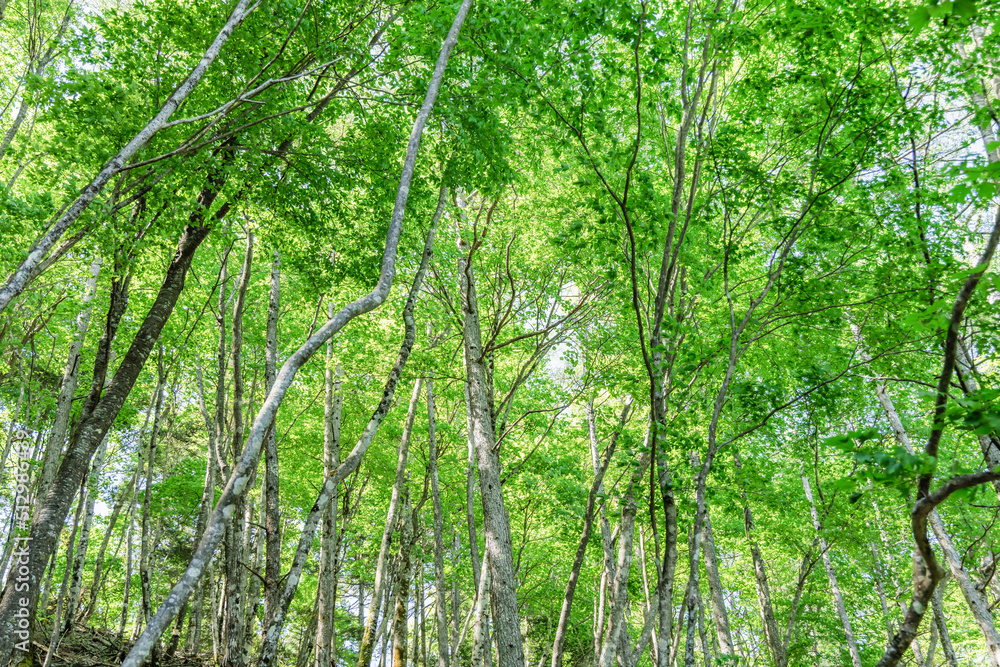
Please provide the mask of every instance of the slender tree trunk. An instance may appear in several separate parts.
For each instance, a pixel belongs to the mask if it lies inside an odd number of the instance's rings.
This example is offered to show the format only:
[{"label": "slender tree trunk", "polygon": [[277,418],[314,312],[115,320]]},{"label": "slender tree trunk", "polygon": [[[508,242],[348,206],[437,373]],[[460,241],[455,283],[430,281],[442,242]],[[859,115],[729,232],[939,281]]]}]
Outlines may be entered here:
[{"label": "slender tree trunk", "polygon": [[718,568],[718,561],[710,518],[706,511],[705,521],[704,548],[704,556],[706,571],[706,577],[709,589],[710,599],[719,647],[720,656],[735,656],[736,653],[729,624],[728,615],[725,604],[724,595]]},{"label": "slender tree trunk", "polygon": [[408,488],[404,486],[402,493],[402,506],[399,515],[400,534],[399,539],[399,549],[396,573],[394,612],[392,627],[392,667],[408,667],[407,614],[409,599],[410,575],[412,569],[411,552],[413,543],[412,512]]},{"label": "slender tree trunk", "polygon": [[103,468],[107,445],[107,436],[104,437],[94,457],[89,478],[86,483],[87,497],[77,550],[72,563],[72,571],[69,594],[66,606],[65,622],[63,634],[67,634],[73,629],[81,599],[83,574],[89,544],[89,540],[99,488],[100,475]]},{"label": "slender tree trunk", "polygon": [[[323,532],[320,545],[319,598],[319,613],[315,654],[315,667],[327,667],[333,660],[332,650],[335,628],[335,589],[337,576],[336,555],[338,551],[337,530],[338,487],[335,486],[323,515]],[[340,390],[340,367],[335,365],[333,339],[327,341],[325,377],[325,393],[324,470],[326,478],[333,475],[340,463],[340,432],[342,401]],[[330,318],[334,315],[332,300],[330,306]]]},{"label": "slender tree trunk", "polygon": [[943,580],[935,592],[933,599],[933,610],[934,620],[937,627],[941,645],[948,667],[958,667],[958,661],[951,640],[943,610],[943,594],[947,581]]},{"label": "slender tree trunk", "polygon": [[[436,440],[436,424],[433,385],[433,370],[431,370],[426,381],[426,396],[428,415],[428,458],[427,473],[430,479],[433,509],[434,563],[435,613],[435,623],[438,652],[437,667],[449,667],[450,660],[449,651],[448,624],[446,609],[447,604],[444,571],[443,514],[437,465],[438,455]],[[428,334],[432,331],[428,323]]]},{"label": "slender tree trunk", "polygon": [[822,528],[807,476],[802,472],[801,477],[806,497],[809,503],[814,526],[819,538],[819,546],[840,621],[845,633],[846,644],[854,667],[863,667],[857,645],[841,592],[839,587],[827,544],[821,533]]},{"label": "slender tree trunk", "polygon": [[[278,599],[280,588],[281,546],[281,528],[279,482],[279,466],[276,435],[277,425],[273,419],[272,424],[267,433],[265,444],[265,503],[266,509],[265,588],[265,603],[262,627],[266,629],[270,625]],[[275,383],[278,355],[277,346],[278,334],[277,323],[280,312],[280,255],[275,251],[271,274],[270,292],[266,338],[265,365],[265,389],[269,395]]]},{"label": "slender tree trunk", "polygon": [[[421,135],[437,96],[451,50],[457,42],[458,35],[472,1],[463,0],[437,60],[425,98],[411,132],[385,246],[379,280],[372,291],[344,307],[285,362],[256,419],[243,454],[210,518],[208,527],[185,572],[143,635],[133,648],[122,667],[139,667],[148,655],[153,644],[190,594],[221,539],[236,500],[244,491],[251,469],[255,467],[262,439],[273,423],[275,414],[297,371],[325,341],[355,317],[379,307],[387,298],[395,273],[395,260],[402,223],[416,162]],[[265,666],[271,664],[283,620],[283,611],[276,608],[275,618],[267,629],[260,662]],[[370,437],[358,444],[341,466],[334,484],[356,469],[375,433],[372,427]],[[391,401],[400,368],[393,367],[395,378],[383,393],[383,401]],[[298,585],[298,575],[288,577],[282,594]],[[371,422],[377,425],[388,408],[382,404]],[[425,246],[425,257],[431,252]]]},{"label": "slender tree trunk", "polygon": [[[93,305],[92,301],[101,264],[96,260],[90,267],[91,275],[87,282],[82,300],[83,307],[76,319],[76,331],[70,349],[57,399],[55,415],[45,450],[41,472],[37,481],[35,497],[42,498],[46,496],[54,478],[65,443],[74,394],[78,383],[80,355],[89,327]],[[37,505],[33,520],[37,522],[41,506]]]},{"label": "slender tree trunk", "polygon": [[[463,318],[463,335],[471,412],[484,520],[484,529],[491,570],[491,603],[498,645],[498,662],[500,667],[524,667],[525,661],[520,626],[509,521],[502,494],[499,459],[496,449],[496,438],[489,401],[489,388],[485,357],[480,330],[479,307],[467,242],[459,234],[459,259],[460,290]],[[464,217],[464,201],[459,207],[460,216]]]},{"label": "slender tree trunk", "polygon": [[409,442],[413,427],[422,384],[419,377],[414,384],[402,437],[397,452],[397,464],[394,484],[392,490],[375,573],[373,601],[368,613],[363,639],[359,652],[358,667],[369,665],[375,645],[375,631],[377,624],[377,598],[381,597],[383,588],[386,584],[386,572],[392,540],[392,536],[400,517],[400,503],[404,492],[406,469],[409,451]]},{"label": "slender tree trunk", "polygon": [[[632,405],[628,401],[623,409],[620,420],[619,429],[615,432],[607,449],[603,463],[595,465],[595,473],[584,514],[584,524],[567,585],[552,647],[551,667],[561,667],[567,628],[576,587],[590,538],[598,493],[603,489],[603,478],[616,447],[618,435],[624,427]],[[588,404],[588,423],[592,456],[597,452],[596,421],[592,399]],[[645,572],[645,563],[643,563],[643,572]]]},{"label": "slender tree trunk", "polygon": [[82,614],[79,622],[85,625],[96,608],[97,598],[106,577],[103,571],[103,567],[106,551],[123,507],[125,507],[133,495],[139,468],[135,468],[128,484],[119,493],[114,503],[111,514],[105,527],[101,545],[96,558],[90,592],[90,598],[86,608]]},{"label": "slender tree trunk", "polygon": [[121,611],[119,627],[116,636],[119,641],[123,638],[125,628],[128,620],[130,601],[130,594],[132,574],[132,548],[134,521],[134,494],[127,518],[126,541],[125,578]]},{"label": "slender tree trunk", "polygon": [[[788,667],[787,657],[779,633],[773,610],[765,565],[756,540],[752,515],[746,494],[745,489],[741,489],[744,507],[744,521],[746,536],[750,547],[760,610],[764,622],[765,638],[768,648],[773,660],[777,667]],[[733,453],[735,466],[738,472],[742,474],[742,464],[738,453],[734,448]]]},{"label": "slender tree trunk", "polygon": [[[16,610],[27,607],[32,616],[37,602],[39,584],[46,565],[57,547],[58,534],[75,493],[88,469],[88,463],[120,411],[173,308],[183,288],[185,276],[198,246],[208,233],[208,227],[197,228],[188,226],[185,231],[148,315],[144,319],[116,374],[90,414],[82,420],[72,444],[68,449],[50,490],[41,504],[38,520],[32,523],[30,537],[28,605],[21,605],[22,594],[14,592],[13,581],[9,581],[0,600],[0,662],[9,659],[14,649],[15,640],[13,616]],[[103,377],[97,386],[103,385]]]},{"label": "slender tree trunk", "polygon": [[[222,667],[243,667],[247,660],[247,652],[244,640],[247,577],[245,567],[246,555],[244,549],[244,517],[247,507],[246,496],[242,493],[235,500],[232,513],[238,518],[230,523],[226,552],[226,594],[227,609],[226,632],[227,642]],[[231,450],[237,459],[233,465],[238,465],[238,457],[243,448],[244,432],[243,406],[244,386],[242,371],[243,315],[246,293],[248,288],[253,257],[254,234],[248,233],[246,241],[246,249],[233,310],[231,353],[233,380],[233,437]],[[254,476],[256,466],[253,466],[249,475]],[[248,478],[247,487],[252,486],[252,481]]]},{"label": "slender tree trunk", "polygon": [[473,646],[470,667],[483,667],[485,646],[488,641],[486,630],[489,606],[489,601],[491,586],[491,574],[492,570],[489,566],[489,550],[484,556],[482,573],[475,601],[475,611],[473,625]]},{"label": "slender tree trunk", "polygon": [[150,435],[146,452],[146,475],[141,522],[141,538],[139,570],[142,600],[142,612],[143,626],[147,623],[152,611],[150,583],[150,515],[154,467],[156,459],[158,439],[164,412],[163,402],[166,379],[166,372],[164,366],[164,351],[161,345],[157,363],[157,383],[155,391],[155,404],[152,431]]}]

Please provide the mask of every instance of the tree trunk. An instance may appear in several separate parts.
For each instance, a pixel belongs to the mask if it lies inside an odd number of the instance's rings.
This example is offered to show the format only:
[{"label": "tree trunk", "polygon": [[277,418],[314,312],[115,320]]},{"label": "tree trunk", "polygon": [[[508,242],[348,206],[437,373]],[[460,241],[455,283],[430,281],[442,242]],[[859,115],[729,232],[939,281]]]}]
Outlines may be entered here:
[{"label": "tree trunk", "polygon": [[[338,486],[335,486],[323,515],[323,532],[320,545],[319,598],[319,613],[315,654],[315,667],[327,667],[333,660],[332,650],[335,629],[336,585],[337,576],[336,555],[338,551],[337,531]],[[324,472],[327,477],[333,475],[340,463],[340,432],[342,401],[340,390],[340,367],[335,365],[332,338],[327,341],[325,380]],[[330,304],[330,316],[334,316],[332,300]]]},{"label": "tree trunk", "polygon": [[88,469],[88,463],[120,411],[151,351],[183,288],[185,276],[198,246],[208,233],[208,228],[187,226],[162,284],[149,312],[142,323],[115,376],[92,412],[81,422],[72,445],[68,449],[50,490],[41,505],[38,520],[32,523],[28,581],[29,588],[28,605],[20,605],[21,594],[14,592],[13,580],[8,581],[0,605],[0,662],[9,659],[14,649],[15,640],[13,616],[16,610],[26,607],[34,614],[40,580],[46,565],[57,547],[58,534],[75,493]]},{"label": "tree trunk", "polygon": [[821,533],[822,528],[807,476],[802,472],[801,477],[806,497],[809,503],[814,526],[819,539],[819,546],[840,621],[845,633],[846,643],[851,659],[853,667],[862,667],[860,656],[851,625],[829,553],[828,546]]},{"label": "tree trunk", "polygon": [[[262,628],[268,627],[273,617],[280,590],[281,544],[281,529],[279,481],[279,466],[276,435],[277,423],[273,420],[265,441],[265,503],[266,511],[265,584],[265,602]],[[280,312],[280,255],[275,251],[271,274],[270,292],[266,338],[265,363],[265,393],[270,394],[275,382],[278,355],[277,344],[278,336],[277,323]]]},{"label": "tree trunk", "polygon": [[[227,608],[226,631],[227,643],[222,662],[223,667],[243,667],[248,659],[244,639],[247,578],[245,566],[246,556],[244,549],[244,517],[247,507],[246,496],[241,494],[234,499],[233,512],[236,519],[230,523],[227,537],[226,560],[226,596]],[[233,380],[233,435],[231,451],[237,459],[233,465],[238,465],[239,454],[242,450],[245,430],[243,415],[244,385],[242,372],[243,316],[246,293],[248,288],[253,257],[254,234],[248,233],[246,241],[246,249],[233,310],[231,353]],[[250,476],[254,476],[256,465],[251,467]],[[252,486],[252,481],[248,478],[247,487]]]},{"label": "tree trunk", "polygon": [[[750,547],[760,610],[764,624],[765,638],[772,659],[777,667],[788,667],[787,657],[779,633],[773,610],[765,564],[762,557],[753,531],[754,527],[752,515],[745,489],[741,489],[744,507],[744,521],[746,537]],[[739,474],[743,472],[740,457],[735,448],[733,454],[735,467]]]},{"label": "tree trunk", "polygon": [[[594,479],[589,493],[584,515],[584,524],[567,585],[552,647],[551,667],[561,667],[567,628],[576,587],[590,539],[597,496],[603,488],[603,478],[615,450],[618,435],[625,426],[632,405],[628,401],[622,411],[618,430],[613,434],[602,463],[598,463],[596,458]],[[592,398],[588,404],[587,414],[592,457],[596,454],[598,447],[596,433],[596,420]],[[645,567],[643,562],[643,573]]]},{"label": "tree trunk", "polygon": [[107,445],[107,436],[104,437],[94,457],[89,477],[86,483],[87,493],[87,500],[80,532],[78,547],[72,565],[69,595],[66,607],[65,624],[62,634],[67,634],[72,630],[79,608],[82,590],[83,571],[85,564],[96,501],[98,496],[100,476],[104,463]]},{"label": "tree trunk", "polygon": [[933,614],[943,652],[945,655],[947,667],[958,667],[958,662],[950,637],[943,611],[943,594],[947,581],[943,580],[939,585],[933,597]]},{"label": "tree trunk", "polygon": [[166,379],[163,356],[164,352],[161,344],[157,364],[157,384],[154,391],[156,395],[152,430],[149,439],[145,457],[146,463],[146,475],[141,522],[140,562],[139,567],[142,602],[142,613],[143,625],[147,624],[151,613],[152,606],[150,584],[150,514],[154,466],[156,461],[157,445],[164,411],[163,402]]},{"label": "tree trunk", "polygon": [[414,384],[403,432],[397,452],[397,466],[393,485],[375,573],[373,601],[368,613],[363,639],[359,650],[358,667],[363,667],[369,664],[375,647],[375,631],[377,624],[377,600],[382,596],[383,588],[386,584],[386,572],[392,541],[392,535],[400,519],[400,503],[404,493],[409,450],[409,442],[414,423],[422,385],[419,377]]},{"label": "tree trunk", "polygon": [[[446,595],[444,571],[443,516],[437,463],[438,455],[435,433],[436,424],[433,385],[433,370],[430,370],[426,382],[426,396],[428,416],[428,458],[427,471],[431,487],[433,511],[434,561],[435,612],[435,625],[438,651],[437,667],[449,667],[450,662]],[[430,324],[428,324],[428,333],[430,333]]]},{"label": "tree trunk", "polygon": [[408,667],[407,656],[408,656],[407,623],[411,566],[411,553],[413,541],[412,512],[408,487],[402,489],[402,506],[398,516],[400,529],[399,542],[399,549],[396,572],[394,612],[392,627],[392,667]]},{"label": "tree trunk", "polygon": [[103,567],[106,551],[122,508],[126,506],[131,499],[133,495],[138,473],[138,465],[133,472],[128,484],[118,494],[106,526],[101,546],[97,554],[90,591],[90,598],[86,608],[82,614],[79,622],[85,625],[96,608],[97,597],[107,575],[103,573]]},{"label": "tree trunk", "polygon": [[490,580],[492,568],[489,567],[489,550],[484,556],[482,573],[475,601],[475,609],[473,625],[473,646],[470,667],[483,667],[485,645],[488,641],[486,629],[489,605],[488,600],[490,596],[491,584]]},{"label": "tree trunk", "polygon": [[719,647],[720,656],[731,656],[735,657],[736,653],[729,624],[728,615],[725,605],[724,594],[718,569],[718,561],[709,514],[707,512],[705,517],[704,550],[704,556],[706,571],[706,577],[709,589],[710,599]]},{"label": "tree trunk", "polygon": [[[395,274],[395,260],[402,223],[416,162],[420,139],[444,76],[447,61],[469,9],[472,0],[463,0],[437,60],[425,98],[411,132],[385,246],[379,280],[372,291],[344,307],[287,360],[278,374],[251,430],[245,450],[209,520],[208,527],[184,574],[126,659],[122,667],[139,667],[144,661],[156,640],[190,594],[219,543],[226,524],[232,516],[235,501],[244,491],[251,469],[255,467],[261,443],[274,420],[275,414],[297,371],[325,341],[354,318],[381,305],[387,297]],[[341,466],[336,483],[356,469],[374,434],[374,429],[365,429],[373,434],[358,444]],[[268,665],[273,659],[268,654],[275,649],[283,614],[282,609],[276,609],[275,618],[268,628],[262,653]],[[287,579],[282,593],[297,586],[299,576],[293,575]],[[370,425],[379,423],[389,407],[381,405]],[[392,398],[397,376],[388,392],[383,392],[383,402]]]},{"label": "tree trunk", "polygon": [[[524,667],[525,663],[519,618],[509,521],[502,494],[499,459],[496,449],[496,441],[489,399],[489,387],[479,319],[479,308],[468,245],[459,234],[458,240],[461,257],[459,261],[460,289],[463,318],[463,335],[475,450],[477,460],[487,549],[491,571],[491,604],[497,638],[499,667]],[[460,216],[464,218],[464,201],[458,205]]]},{"label": "tree trunk", "polygon": [[[35,497],[42,498],[46,496],[55,475],[65,443],[74,394],[77,387],[81,352],[89,327],[93,306],[92,301],[96,288],[96,283],[101,263],[96,261],[91,264],[91,276],[87,282],[82,300],[83,307],[76,319],[77,327],[70,349],[57,399],[55,415],[45,450],[41,472],[37,481]],[[40,506],[36,506],[35,515],[33,519],[37,521]]]}]

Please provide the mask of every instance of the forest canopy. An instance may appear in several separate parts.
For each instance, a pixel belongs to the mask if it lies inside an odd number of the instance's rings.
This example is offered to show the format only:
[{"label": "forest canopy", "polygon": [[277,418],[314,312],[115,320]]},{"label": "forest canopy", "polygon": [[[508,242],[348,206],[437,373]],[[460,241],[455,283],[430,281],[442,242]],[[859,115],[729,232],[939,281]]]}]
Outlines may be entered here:
[{"label": "forest canopy", "polygon": [[410,667],[1000,666],[1000,364],[1000,276],[992,261],[1000,238],[1000,4],[984,0],[448,0],[94,0],[0,0],[0,665]]}]

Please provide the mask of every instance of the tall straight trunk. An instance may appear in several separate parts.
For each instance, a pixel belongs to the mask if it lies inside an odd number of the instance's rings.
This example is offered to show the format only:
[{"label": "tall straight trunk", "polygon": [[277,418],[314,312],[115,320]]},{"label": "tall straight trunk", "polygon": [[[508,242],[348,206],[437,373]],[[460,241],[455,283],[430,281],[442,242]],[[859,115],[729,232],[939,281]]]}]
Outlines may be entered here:
[{"label": "tall straight trunk", "polygon": [[[525,661],[518,611],[511,534],[501,486],[500,467],[490,403],[485,353],[483,348],[473,268],[469,260],[470,250],[460,233],[458,237],[459,251],[460,297],[462,302],[464,351],[469,390],[469,399],[484,521],[485,547],[489,556],[492,583],[491,602],[496,635],[499,667],[525,667]],[[464,218],[464,202],[459,205],[460,216]]]},{"label": "tall straight trunk", "polygon": [[139,570],[142,600],[142,613],[143,625],[149,621],[152,606],[150,584],[150,514],[154,466],[156,459],[158,439],[164,411],[163,402],[166,379],[166,372],[164,366],[164,351],[161,343],[157,364],[157,383],[155,391],[156,396],[152,429],[149,439],[145,457],[146,461],[146,476],[141,519],[141,538]]},{"label": "tall straight trunk", "polygon": [[[192,91],[218,56],[230,35],[249,13],[258,6],[247,0],[240,0],[234,8],[228,19],[186,79],[175,88],[153,119],[143,128],[110,160],[81,192],[75,201],[65,209],[33,247],[0,291],[0,313],[4,310],[9,304],[37,274],[36,270],[57,241],[81,215],[110,181],[123,170],[132,159],[167,123],[170,117]],[[0,638],[0,653],[5,658],[7,650],[4,639]]]},{"label": "tall straight trunk", "polygon": [[392,626],[392,667],[408,667],[407,657],[408,652],[407,624],[411,566],[411,553],[413,542],[413,520],[408,487],[404,486],[401,512],[399,514],[400,535],[395,584],[394,612]]},{"label": "tall straight trunk", "polygon": [[491,569],[489,565],[489,550],[484,556],[482,573],[478,587],[474,605],[475,611],[473,625],[473,646],[470,667],[483,667],[485,646],[488,641],[486,633],[491,585]]},{"label": "tall straight trunk", "polygon": [[417,377],[411,396],[403,433],[397,451],[397,467],[379,553],[375,574],[373,600],[367,616],[364,635],[359,650],[358,667],[364,667],[370,663],[375,645],[375,631],[377,624],[377,599],[381,597],[386,581],[386,573],[392,542],[392,535],[400,519],[400,505],[404,492],[409,450],[409,442],[416,415],[422,384],[421,379]]},{"label": "tall straight trunk", "polygon": [[[591,535],[597,497],[603,488],[603,479],[616,447],[618,435],[625,426],[632,403],[627,401],[620,417],[619,429],[613,434],[605,455],[603,463],[598,463],[595,458],[595,471],[584,514],[584,525],[568,580],[552,647],[551,667],[561,667],[567,628],[576,587]],[[592,398],[588,404],[588,424],[592,457],[597,453],[596,420]],[[643,572],[645,572],[645,563],[643,563]]]},{"label": "tall straight trunk", "polygon": [[120,641],[123,637],[129,614],[131,582],[132,578],[133,546],[134,510],[135,504],[133,496],[127,518],[127,526],[125,538],[126,544],[125,571],[125,579],[119,626],[117,632],[116,637]]},{"label": "tall straight trunk", "polygon": [[[337,574],[336,556],[338,551],[337,534],[338,486],[335,486],[323,514],[319,564],[319,604],[315,663],[316,667],[327,667],[333,659],[332,649],[335,629],[336,588]],[[327,478],[334,474],[340,463],[340,433],[342,402],[340,390],[340,367],[335,365],[333,339],[327,340],[325,379],[324,473]],[[329,316],[334,316],[332,300],[329,304]]]},{"label": "tall straight trunk", "polygon": [[104,463],[107,445],[107,436],[104,437],[94,457],[90,474],[86,482],[87,496],[86,504],[82,521],[78,546],[72,564],[72,571],[67,602],[63,634],[68,634],[72,629],[76,619],[81,598],[82,590],[83,572],[89,545],[89,541],[98,493],[100,476]]},{"label": "tall straight trunk", "polygon": [[[949,568],[965,598],[975,621],[983,634],[988,656],[992,667],[1000,667],[1000,635],[995,626],[991,611],[963,565],[961,556],[948,534],[938,511],[934,509],[928,514],[928,521],[946,558]],[[876,383],[876,395],[899,442],[910,454],[914,453],[914,448],[883,383]]]},{"label": "tall straight trunk", "polygon": [[806,497],[809,503],[814,526],[819,539],[819,545],[828,579],[834,599],[840,621],[845,633],[846,644],[850,655],[853,667],[862,667],[860,656],[857,645],[841,592],[839,587],[827,544],[821,533],[822,528],[807,476],[802,472],[801,477]]},{"label": "tall straight trunk", "polygon": [[[281,528],[279,482],[279,466],[276,435],[277,429],[276,423],[273,419],[265,441],[265,498],[266,518],[265,525],[266,535],[265,558],[265,601],[262,627],[267,628],[270,624],[278,598],[281,562]],[[278,333],[277,324],[280,311],[280,256],[276,250],[272,266],[266,337],[265,364],[265,392],[269,395],[275,383],[278,353],[277,349]]]},{"label": "tall straight trunk", "polygon": [[96,608],[97,598],[106,577],[103,569],[106,552],[122,509],[131,499],[138,475],[138,467],[136,467],[126,486],[119,492],[113,505],[112,511],[105,528],[101,546],[96,557],[91,585],[89,602],[82,614],[79,622],[85,625]]},{"label": "tall straight trunk", "polygon": [[[234,503],[244,492],[251,470],[255,468],[262,440],[273,423],[275,414],[297,371],[325,341],[358,315],[376,309],[387,299],[395,273],[396,253],[422,133],[437,97],[451,50],[457,42],[459,32],[471,5],[471,0],[463,0],[436,62],[424,100],[411,131],[385,245],[379,279],[373,290],[343,308],[300,347],[284,364],[255,421],[242,456],[210,518],[206,532],[194,553],[188,567],[147,629],[126,658],[122,667],[139,667],[148,656],[156,639],[165,629],[193,589],[222,538],[225,527],[232,515]],[[271,664],[283,621],[282,604],[288,590],[294,591],[298,581],[298,575],[290,575],[282,591],[282,601],[276,606],[274,619],[267,629],[260,660],[264,666]],[[378,409],[366,429],[371,435],[357,444],[338,471],[336,483],[356,469],[388,407],[388,403]],[[383,393],[383,402],[391,401],[402,363],[397,362],[387,388]],[[431,251],[425,247],[425,258]]]},{"label": "tall straight trunk", "polygon": [[[215,440],[215,430],[208,421],[207,411],[205,407],[202,373],[200,365],[196,362],[195,367],[202,415],[206,421],[208,437],[208,442],[206,458],[206,470],[203,490],[195,532],[195,538],[199,539],[204,531],[214,498],[217,462]],[[196,654],[200,646],[200,637],[203,609],[207,592],[206,587],[211,585],[210,580],[200,582],[194,600],[189,618],[189,624],[185,640],[184,652],[188,655]]]},{"label": "tall straight trunk", "polygon": [[[89,327],[93,305],[92,303],[101,262],[95,260],[90,267],[91,275],[86,284],[82,300],[83,307],[76,319],[76,329],[70,348],[57,399],[55,415],[49,435],[42,463],[42,469],[37,481],[35,497],[40,499],[46,495],[53,481],[65,443],[72,405],[78,382],[81,350],[86,338]],[[33,520],[37,520],[41,508],[40,504],[36,508]]]},{"label": "tall straight trunk", "polygon": [[[0,601],[0,662],[7,660],[13,653],[15,641],[14,612],[26,607],[32,615],[38,600],[39,585],[45,567],[57,547],[58,534],[75,493],[88,469],[89,461],[120,411],[144,365],[183,288],[185,277],[197,248],[208,234],[209,228],[187,226],[152,306],[139,328],[113,379],[90,413],[82,420],[58,470],[55,480],[41,505],[38,519],[32,523],[30,537],[28,605],[21,604],[22,595],[14,590],[13,580],[9,580]],[[104,384],[101,376],[99,386]]]},{"label": "tall straight trunk", "polygon": [[[433,510],[434,568],[435,610],[435,626],[437,641],[437,667],[450,667],[446,592],[444,570],[443,515],[437,463],[438,459],[436,436],[436,424],[433,382],[433,370],[431,370],[426,380],[426,397],[428,416],[428,456],[427,473],[430,480]],[[428,333],[430,333],[430,324],[428,324]]]},{"label": "tall straight trunk", "polygon": [[[237,520],[230,522],[226,552],[226,596],[227,608],[226,631],[227,643],[222,662],[223,667],[242,667],[246,664],[248,653],[244,638],[247,576],[245,566],[246,558],[244,540],[245,523],[242,519],[245,515],[247,507],[245,495],[241,494],[234,502],[233,513]],[[243,414],[244,389],[242,361],[243,328],[242,324],[246,293],[248,288],[253,258],[254,234],[247,233],[246,248],[233,311],[231,354],[233,381],[233,434],[231,451],[236,458],[235,465],[242,450],[245,428]],[[248,478],[247,486],[252,485]]]},{"label": "tall straight trunk", "polygon": [[[754,525],[746,491],[741,488],[741,493],[743,501],[744,524],[746,537],[751,551],[759,607],[764,624],[765,638],[769,652],[776,667],[788,667],[787,655],[782,644],[774,614],[766,571],[766,567],[761,554],[754,531]],[[733,453],[734,463],[738,473],[742,473],[742,465],[738,451],[734,448]]]},{"label": "tall straight trunk", "polygon": [[706,511],[705,522],[704,545],[704,559],[706,571],[706,576],[718,642],[720,656],[735,656],[736,653],[729,624],[728,615],[725,604],[724,595],[718,568],[718,561],[714,538],[709,514]]},{"label": "tall straight trunk", "polygon": [[937,627],[941,645],[948,667],[958,667],[957,657],[955,653],[943,611],[943,594],[947,581],[943,580],[937,589],[932,600],[934,621]]}]

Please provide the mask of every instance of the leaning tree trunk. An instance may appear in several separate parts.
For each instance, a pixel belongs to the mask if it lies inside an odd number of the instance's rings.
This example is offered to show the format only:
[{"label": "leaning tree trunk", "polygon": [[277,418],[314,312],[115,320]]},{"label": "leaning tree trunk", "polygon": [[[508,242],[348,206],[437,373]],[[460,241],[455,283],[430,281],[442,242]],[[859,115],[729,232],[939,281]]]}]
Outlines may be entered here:
[{"label": "leaning tree trunk", "polygon": [[[123,663],[123,667],[138,667],[146,660],[155,641],[165,630],[191,592],[215,550],[232,515],[235,502],[244,492],[251,472],[255,467],[261,444],[280,404],[298,370],[326,340],[357,316],[380,306],[386,299],[394,277],[396,253],[421,135],[437,96],[449,56],[472,1],[464,0],[444,43],[433,72],[426,96],[410,136],[387,238],[379,280],[372,291],[344,307],[285,362],[253,425],[243,454],[210,518],[205,534],[194,553],[188,567]],[[267,632],[262,650],[262,664],[271,664],[284,613],[279,607]],[[356,469],[371,442],[371,438],[364,438],[342,464],[337,476],[328,480],[338,482]],[[297,586],[298,575],[289,575],[282,593]],[[371,422],[380,423],[388,403]],[[387,397],[390,402],[398,374]]]},{"label": "leaning tree trunk", "polygon": [[197,248],[209,232],[208,227],[187,226],[152,306],[140,327],[116,374],[90,414],[79,424],[74,441],[67,450],[53,483],[41,505],[37,521],[31,523],[27,605],[21,604],[22,594],[14,591],[14,581],[9,579],[0,603],[0,662],[9,660],[15,645],[14,612],[27,607],[33,616],[38,599],[39,584],[46,565],[57,547],[58,534],[73,498],[88,468],[89,461],[116,418],[140,373],[183,288],[186,274]]},{"label": "leaning tree trunk", "polygon": [[409,450],[409,443],[414,423],[422,385],[419,377],[414,384],[403,432],[397,452],[397,467],[379,553],[375,574],[372,605],[369,609],[362,641],[358,655],[358,667],[364,667],[370,664],[375,645],[378,606],[376,606],[386,584],[386,573],[392,542],[392,535],[398,523],[400,514],[400,503],[404,493]]}]

